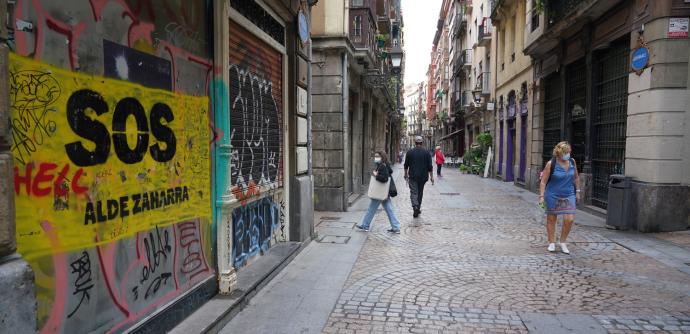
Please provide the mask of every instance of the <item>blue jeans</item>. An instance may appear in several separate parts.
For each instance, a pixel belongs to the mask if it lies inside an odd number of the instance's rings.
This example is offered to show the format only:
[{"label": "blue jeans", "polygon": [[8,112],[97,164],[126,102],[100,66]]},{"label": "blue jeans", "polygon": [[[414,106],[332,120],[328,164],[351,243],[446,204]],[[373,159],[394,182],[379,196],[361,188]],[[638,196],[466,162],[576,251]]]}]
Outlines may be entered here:
[{"label": "blue jeans", "polygon": [[374,199],[370,199],[371,201],[367,213],[366,213],[360,226],[368,230],[380,204],[383,204],[384,209],[388,216],[392,229],[396,230],[400,230],[400,223],[394,213],[391,199],[389,197],[386,201],[382,201]]}]

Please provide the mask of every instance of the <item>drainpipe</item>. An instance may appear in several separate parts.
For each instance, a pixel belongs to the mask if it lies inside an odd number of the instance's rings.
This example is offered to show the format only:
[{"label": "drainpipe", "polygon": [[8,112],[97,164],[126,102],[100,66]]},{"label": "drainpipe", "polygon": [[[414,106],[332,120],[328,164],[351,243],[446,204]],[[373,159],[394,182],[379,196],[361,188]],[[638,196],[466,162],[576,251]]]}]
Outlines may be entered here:
[{"label": "drainpipe", "polygon": [[341,56],[342,58],[341,86],[342,92],[342,103],[341,107],[342,111],[343,134],[342,138],[343,142],[343,171],[344,175],[343,180],[343,211],[347,210],[347,198],[344,196],[352,190],[349,189],[347,177],[351,168],[350,166],[349,151],[349,89],[348,74],[348,64],[347,51],[344,51]]}]

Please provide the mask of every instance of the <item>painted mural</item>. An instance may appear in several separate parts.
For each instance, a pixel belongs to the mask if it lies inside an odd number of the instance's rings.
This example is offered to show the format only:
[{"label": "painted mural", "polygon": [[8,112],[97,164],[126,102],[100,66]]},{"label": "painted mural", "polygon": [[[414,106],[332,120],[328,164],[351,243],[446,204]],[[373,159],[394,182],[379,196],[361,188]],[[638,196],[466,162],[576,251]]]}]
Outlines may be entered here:
[{"label": "painted mural", "polygon": [[12,54],[10,66],[10,92],[18,250],[35,269],[41,322],[44,332],[71,332],[70,328],[94,330],[98,328],[118,328],[140,318],[214,272],[208,258],[210,240],[204,237],[210,225],[210,135],[206,129],[187,126],[196,123],[206,124],[208,116],[208,98],[187,96],[143,87],[136,84],[66,71]]}]

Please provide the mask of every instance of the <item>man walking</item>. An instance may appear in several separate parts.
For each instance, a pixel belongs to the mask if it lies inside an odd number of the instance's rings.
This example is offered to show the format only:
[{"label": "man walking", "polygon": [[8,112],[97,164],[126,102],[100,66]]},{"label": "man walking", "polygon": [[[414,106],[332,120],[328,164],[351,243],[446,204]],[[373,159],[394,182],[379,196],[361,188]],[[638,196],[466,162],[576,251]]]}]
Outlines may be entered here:
[{"label": "man walking", "polygon": [[421,136],[415,136],[415,148],[409,150],[406,154],[404,165],[405,174],[405,178],[408,182],[410,188],[411,200],[413,211],[413,217],[417,218],[421,213],[421,208],[424,186],[429,179],[434,185],[432,158],[428,151],[422,147],[423,140]]}]

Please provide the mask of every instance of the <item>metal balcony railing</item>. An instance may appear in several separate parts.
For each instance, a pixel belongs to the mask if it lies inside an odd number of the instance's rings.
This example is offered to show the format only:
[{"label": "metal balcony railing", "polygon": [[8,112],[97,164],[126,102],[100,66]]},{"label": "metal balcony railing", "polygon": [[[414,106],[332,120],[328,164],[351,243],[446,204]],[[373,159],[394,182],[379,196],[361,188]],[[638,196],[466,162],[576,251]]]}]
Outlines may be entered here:
[{"label": "metal balcony railing", "polygon": [[477,82],[476,89],[481,91],[482,96],[483,95],[489,95],[490,93],[490,72],[482,72],[477,78]]},{"label": "metal balcony railing", "polygon": [[467,108],[471,106],[474,100],[473,96],[472,91],[466,90],[462,92],[462,98],[461,96],[462,106],[465,108]]},{"label": "metal balcony railing", "polygon": [[472,65],[472,49],[464,49],[460,54],[460,65],[463,67],[471,67]]},{"label": "metal balcony railing", "polygon": [[490,41],[491,41],[493,26],[492,28],[491,19],[489,18],[484,18],[481,25],[479,26],[478,31],[478,45],[481,46],[490,46]]}]

